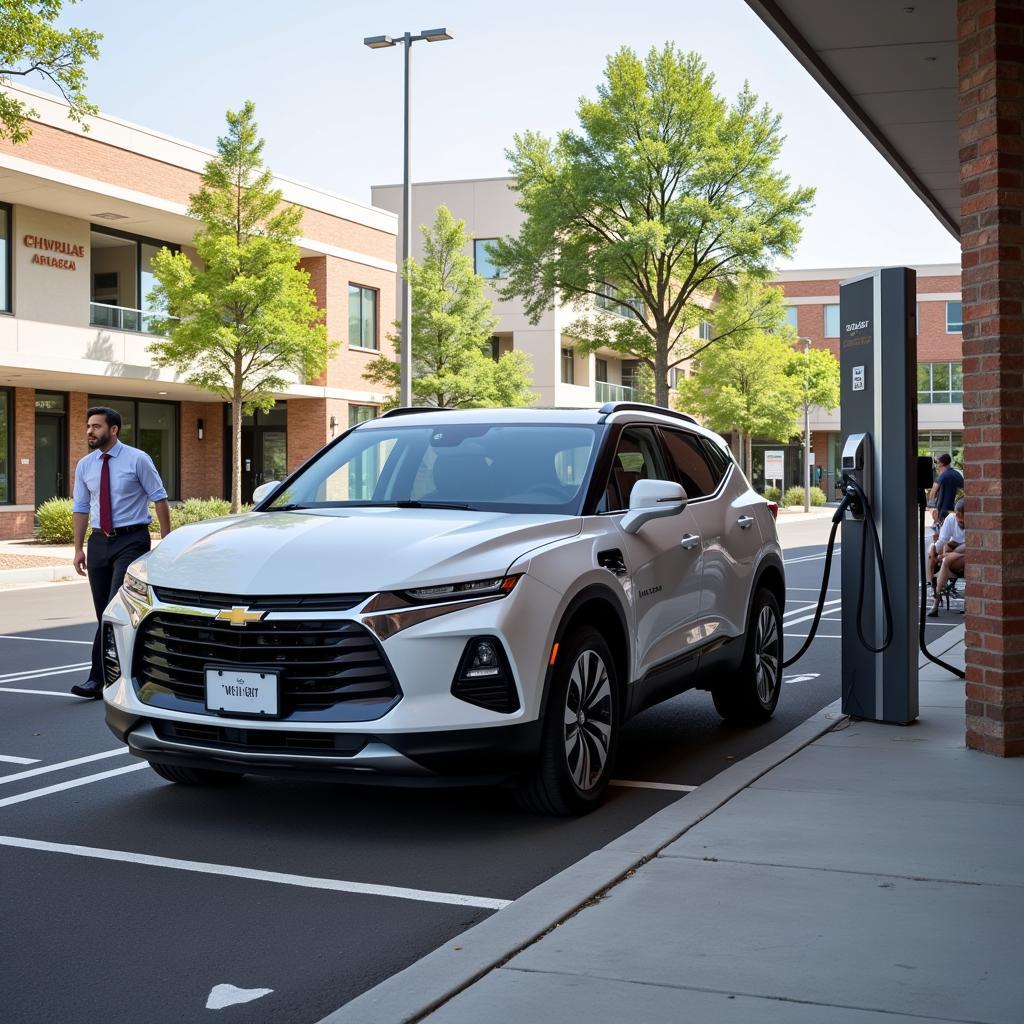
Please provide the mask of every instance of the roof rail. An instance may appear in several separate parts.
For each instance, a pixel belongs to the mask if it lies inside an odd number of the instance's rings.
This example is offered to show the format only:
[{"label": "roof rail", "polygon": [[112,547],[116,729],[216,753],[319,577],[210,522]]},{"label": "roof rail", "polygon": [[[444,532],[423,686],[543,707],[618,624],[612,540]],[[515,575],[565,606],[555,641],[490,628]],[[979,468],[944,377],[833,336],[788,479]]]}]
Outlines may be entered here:
[{"label": "roof rail", "polygon": [[385,418],[432,412],[445,411],[452,411],[444,407],[396,407],[382,414],[379,418]]},{"label": "roof rail", "polygon": [[683,420],[695,425],[700,425],[697,419],[691,415],[655,405],[635,402],[612,401],[604,404],[598,410],[602,420],[613,413],[625,411],[639,411],[658,414]]}]

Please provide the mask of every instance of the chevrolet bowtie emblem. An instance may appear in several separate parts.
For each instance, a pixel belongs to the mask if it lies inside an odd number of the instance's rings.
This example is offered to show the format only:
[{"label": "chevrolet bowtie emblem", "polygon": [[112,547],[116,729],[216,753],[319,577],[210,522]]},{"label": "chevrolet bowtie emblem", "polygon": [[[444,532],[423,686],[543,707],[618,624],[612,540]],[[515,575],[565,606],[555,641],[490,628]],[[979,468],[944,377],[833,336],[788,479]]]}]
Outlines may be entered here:
[{"label": "chevrolet bowtie emblem", "polygon": [[266,611],[250,611],[248,607],[236,606],[229,609],[220,610],[214,618],[219,621],[227,621],[233,626],[241,627],[251,622],[256,622],[261,620],[266,616]]}]

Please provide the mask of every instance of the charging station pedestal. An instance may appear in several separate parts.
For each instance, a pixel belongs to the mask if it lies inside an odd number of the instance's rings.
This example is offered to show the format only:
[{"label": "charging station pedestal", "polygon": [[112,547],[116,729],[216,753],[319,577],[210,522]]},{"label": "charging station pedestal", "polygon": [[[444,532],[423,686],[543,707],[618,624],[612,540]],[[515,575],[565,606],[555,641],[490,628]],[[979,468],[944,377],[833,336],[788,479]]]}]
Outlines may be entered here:
[{"label": "charging station pedestal", "polygon": [[867,495],[870,508],[863,513],[874,516],[889,588],[892,618],[892,640],[882,653],[870,653],[858,634],[858,605],[860,613],[860,632],[872,648],[882,647],[886,624],[882,591],[873,539],[865,518],[847,510],[842,523],[842,711],[847,714],[872,721],[908,724],[918,717],[918,643],[920,604],[918,565],[920,541],[916,519],[917,396],[916,341],[916,272],[907,268],[886,268],[842,282],[840,292],[841,431],[845,466]]}]

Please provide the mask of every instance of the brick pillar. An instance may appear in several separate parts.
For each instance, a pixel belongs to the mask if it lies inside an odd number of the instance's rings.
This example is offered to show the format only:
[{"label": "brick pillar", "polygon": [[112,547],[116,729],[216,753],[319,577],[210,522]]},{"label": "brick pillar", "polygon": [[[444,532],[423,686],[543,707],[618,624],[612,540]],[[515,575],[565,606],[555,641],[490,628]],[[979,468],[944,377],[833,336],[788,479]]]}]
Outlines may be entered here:
[{"label": "brick pillar", "polygon": [[1024,420],[1024,264],[1021,259],[1024,242],[1024,136],[1024,3],[1020,0],[958,0],[963,300],[963,353],[968,579],[966,652],[967,664],[967,746],[1001,756],[1024,755]]}]

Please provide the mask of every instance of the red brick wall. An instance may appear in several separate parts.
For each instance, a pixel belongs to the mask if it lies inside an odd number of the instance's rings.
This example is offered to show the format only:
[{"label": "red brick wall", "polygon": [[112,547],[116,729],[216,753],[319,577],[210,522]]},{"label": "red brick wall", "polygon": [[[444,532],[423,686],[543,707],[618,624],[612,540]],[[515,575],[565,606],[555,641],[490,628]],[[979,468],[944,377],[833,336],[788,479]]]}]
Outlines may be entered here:
[{"label": "red brick wall", "polygon": [[20,505],[34,504],[35,494],[35,390],[31,388],[16,388],[15,396],[15,502]]},{"label": "red brick wall", "polygon": [[1024,141],[1022,135],[1024,108],[1024,10],[1019,0],[960,0],[958,6],[962,247],[964,326],[965,453],[968,533],[966,633],[967,689],[967,746],[1002,756],[1024,755],[1024,423]]},{"label": "red brick wall", "polygon": [[89,453],[88,444],[86,438],[86,425],[88,405],[88,397],[86,393],[73,392],[69,394],[68,405],[68,461],[69,467],[68,482],[68,492],[70,497],[73,489],[75,467],[80,459]]},{"label": "red brick wall", "polygon": [[[199,403],[182,401],[180,409],[181,466],[180,475],[180,498],[185,499],[191,497],[224,497],[224,406],[222,402]],[[199,441],[197,427],[199,419],[203,420],[204,434],[203,440]]]},{"label": "red brick wall", "polygon": [[325,444],[330,437],[329,420],[326,399],[289,399],[287,403],[288,447],[288,472],[292,472]]}]

